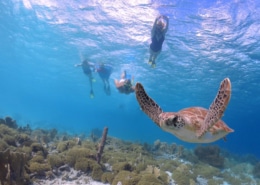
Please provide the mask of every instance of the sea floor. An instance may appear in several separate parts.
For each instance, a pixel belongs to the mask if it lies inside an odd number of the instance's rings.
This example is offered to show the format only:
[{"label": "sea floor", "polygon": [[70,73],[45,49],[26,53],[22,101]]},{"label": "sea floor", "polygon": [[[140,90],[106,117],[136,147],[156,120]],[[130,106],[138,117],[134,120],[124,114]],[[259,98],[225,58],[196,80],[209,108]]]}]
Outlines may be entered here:
[{"label": "sea floor", "polygon": [[31,129],[29,125],[25,127],[21,127],[10,117],[0,118],[0,185],[13,184],[30,184],[34,185],[59,184],[74,185],[78,184],[85,185],[191,185],[233,185],[237,184],[250,185],[256,185],[260,184],[260,163],[258,159],[251,155],[241,156],[232,154],[223,150],[216,145],[211,145],[199,146],[194,149],[188,149],[175,143],[168,143],[158,140],[151,144],[126,141],[105,134],[105,128],[102,130],[97,128],[93,129],[90,135],[78,134],[80,135],[70,135],[67,133],[61,133],[55,129]]}]

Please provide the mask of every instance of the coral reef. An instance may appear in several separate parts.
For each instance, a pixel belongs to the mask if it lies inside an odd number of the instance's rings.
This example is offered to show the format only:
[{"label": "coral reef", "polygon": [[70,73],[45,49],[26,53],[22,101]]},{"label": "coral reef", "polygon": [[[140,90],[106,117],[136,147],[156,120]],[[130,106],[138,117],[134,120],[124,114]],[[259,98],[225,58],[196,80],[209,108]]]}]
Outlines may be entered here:
[{"label": "coral reef", "polygon": [[184,153],[184,147],[182,145],[178,145],[175,143],[168,144],[165,142],[161,142],[159,139],[155,141],[152,147],[152,150],[151,150],[154,154],[155,155],[161,156],[162,155],[167,155],[172,158],[178,157],[182,157]]},{"label": "coral reef", "polygon": [[164,185],[164,183],[159,179],[153,175],[151,174],[146,174],[142,175],[140,180],[138,181],[137,185]]},{"label": "coral reef", "polygon": [[7,184],[27,184],[29,180],[27,175],[25,171],[25,167],[27,159],[25,154],[23,153],[17,152],[13,152],[9,149],[4,150],[6,151],[0,152],[0,181],[2,185]]},{"label": "coral reef", "polygon": [[30,162],[29,169],[31,174],[34,175],[41,176],[45,176],[47,171],[51,170],[51,166],[48,164],[36,162]]},{"label": "coral reef", "polygon": [[[157,185],[167,185],[175,183],[179,185],[185,184],[186,185],[207,184],[212,185],[228,183],[233,184],[259,184],[260,164],[252,164],[232,159],[226,151],[225,156],[225,167],[224,164],[224,158],[220,153],[220,148],[213,146],[197,147],[194,152],[174,143],[169,144],[158,140],[153,144],[124,141],[119,139],[108,136],[106,131],[99,145],[97,135],[101,136],[98,129],[94,130],[92,135],[86,138],[84,135],[72,136],[66,133],[60,133],[55,129],[46,130],[40,129],[31,130],[29,125],[23,128],[10,124],[6,125],[6,119],[0,119],[0,185],[13,184],[56,184],[61,182],[74,181],[88,184],[92,179],[113,185],[148,185],[152,184]],[[255,161],[255,158],[245,157],[250,161]],[[255,179],[248,175],[254,173]]]},{"label": "coral reef", "polygon": [[192,166],[188,164],[183,164],[179,165],[173,172],[173,176],[172,174],[174,180],[175,180],[178,185],[186,185],[190,184],[191,179],[192,180],[195,180],[196,179],[196,175],[192,172]]},{"label": "coral reef", "polygon": [[98,128],[95,128],[91,130],[90,135],[90,139],[94,142],[96,142],[102,135],[102,130]]},{"label": "coral reef", "polygon": [[116,185],[120,182],[122,183],[120,184],[127,185],[136,185],[139,181],[141,177],[137,174],[133,172],[123,170],[116,174],[116,175],[113,180],[112,185]]},{"label": "coral reef", "polygon": [[223,158],[220,154],[220,148],[217,146],[207,145],[209,146],[199,146],[195,148],[194,153],[198,158],[201,161],[205,163],[207,163],[215,167],[219,168],[223,168],[224,166],[224,156]]},{"label": "coral reef", "polygon": [[194,171],[193,169],[194,174],[196,174],[196,176],[200,176],[207,179],[211,179],[215,176],[219,176],[221,175],[221,171],[217,168],[209,165],[203,165],[203,163],[197,163],[199,164],[195,164],[193,167]]},{"label": "coral reef", "polygon": [[65,156],[62,154],[50,154],[49,156],[48,154],[47,160],[49,165],[54,169],[58,168],[64,165],[65,163]]},{"label": "coral reef", "polygon": [[260,178],[260,162],[259,162],[254,166],[253,171],[253,175],[258,178]]},{"label": "coral reef", "polygon": [[3,124],[11,128],[16,129],[18,128],[18,124],[17,126],[15,119],[14,121],[10,116],[7,116],[3,119],[4,118],[0,118],[0,124]]},{"label": "coral reef", "polygon": [[110,172],[104,172],[101,177],[101,180],[102,182],[112,184],[114,177],[115,176],[114,173]]}]

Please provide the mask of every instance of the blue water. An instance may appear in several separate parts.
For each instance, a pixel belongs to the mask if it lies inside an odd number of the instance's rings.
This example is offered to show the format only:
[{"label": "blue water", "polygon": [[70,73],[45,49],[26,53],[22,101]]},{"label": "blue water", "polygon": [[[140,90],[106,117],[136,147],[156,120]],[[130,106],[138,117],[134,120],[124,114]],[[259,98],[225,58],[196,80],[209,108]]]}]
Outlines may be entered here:
[{"label": "blue water", "polygon": [[[232,152],[240,154],[252,154],[260,157],[259,142],[260,84],[260,1],[254,0],[202,0],[198,1],[186,0],[149,1],[149,0],[127,2],[123,0],[105,1],[67,0],[63,1],[53,0],[1,0],[0,6],[0,118],[10,114],[20,126],[28,123],[34,128],[54,128],[74,134],[84,133],[88,135],[93,128],[101,128],[108,125],[109,135],[128,140],[144,142],[153,142],[157,139],[193,147],[197,145],[184,143],[172,135],[162,131],[140,110],[134,95],[119,94],[113,84],[113,79],[119,78],[122,71],[126,70],[134,76],[136,81],[142,82],[149,94],[161,106],[164,111],[177,111],[183,108],[193,106],[200,106],[208,108],[216,94],[220,83],[225,77],[229,77],[232,83],[232,97],[223,119],[235,132],[227,135],[227,142],[220,140],[216,144]],[[87,77],[83,74],[81,68],[74,68],[75,64],[80,63],[84,58],[94,62],[104,62],[112,65],[114,69],[110,79],[111,87],[111,96],[107,96],[103,91],[103,85],[98,75],[94,74],[97,81],[94,84],[95,99],[89,99],[89,93],[90,89]],[[157,66],[154,70],[147,65],[149,55],[150,33],[155,17],[160,14],[168,15],[170,23],[162,51],[157,61]]]}]

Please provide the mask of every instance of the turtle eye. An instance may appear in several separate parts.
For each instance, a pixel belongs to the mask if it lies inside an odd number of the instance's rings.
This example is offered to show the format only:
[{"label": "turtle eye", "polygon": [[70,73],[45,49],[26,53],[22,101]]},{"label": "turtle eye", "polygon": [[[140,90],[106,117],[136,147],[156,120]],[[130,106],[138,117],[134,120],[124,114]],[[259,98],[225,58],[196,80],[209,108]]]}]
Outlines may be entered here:
[{"label": "turtle eye", "polygon": [[171,126],[175,129],[179,129],[185,125],[185,124],[181,117],[176,115],[170,119],[166,120],[166,124],[167,126]]},{"label": "turtle eye", "polygon": [[172,120],[172,125],[173,123],[174,127],[177,127],[177,124],[176,124],[178,120],[178,117],[176,115]]},{"label": "turtle eye", "polygon": [[177,125],[178,120],[178,116],[174,116],[174,118],[166,120],[166,125],[168,126],[172,126],[177,127],[178,123]]}]

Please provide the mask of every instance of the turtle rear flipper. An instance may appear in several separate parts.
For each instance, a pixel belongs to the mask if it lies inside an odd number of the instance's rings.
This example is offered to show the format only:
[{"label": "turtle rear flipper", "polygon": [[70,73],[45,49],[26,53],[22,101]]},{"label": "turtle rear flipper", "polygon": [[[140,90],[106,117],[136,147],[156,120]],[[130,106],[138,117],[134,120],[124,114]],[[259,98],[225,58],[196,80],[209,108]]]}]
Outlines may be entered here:
[{"label": "turtle rear flipper", "polygon": [[231,95],[231,83],[229,79],[230,78],[225,78],[221,83],[217,95],[211,105],[206,116],[203,124],[202,124],[200,129],[198,133],[197,134],[198,137],[200,137],[207,131],[222,117],[225,110],[229,102]]},{"label": "turtle rear flipper", "polygon": [[159,105],[152,99],[148,96],[143,87],[141,83],[136,83],[135,90],[136,98],[142,110],[143,111],[159,126],[160,126],[159,121],[160,123],[159,115],[163,112]]}]

